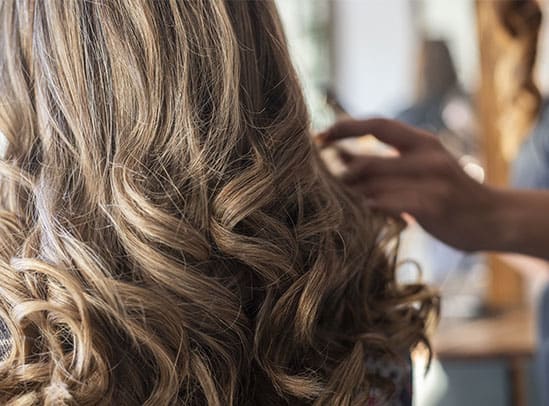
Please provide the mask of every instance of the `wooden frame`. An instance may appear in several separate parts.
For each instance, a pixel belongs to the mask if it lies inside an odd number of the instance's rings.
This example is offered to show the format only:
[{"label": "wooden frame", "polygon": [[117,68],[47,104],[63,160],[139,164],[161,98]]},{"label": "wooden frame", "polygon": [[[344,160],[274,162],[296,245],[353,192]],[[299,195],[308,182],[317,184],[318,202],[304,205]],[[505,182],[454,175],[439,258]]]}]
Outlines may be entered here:
[{"label": "wooden frame", "polygon": [[[538,35],[541,23],[541,12],[536,0],[501,0],[497,1],[477,0],[476,5],[481,65],[481,82],[478,96],[481,131],[484,150],[487,179],[490,183],[499,186],[508,186],[509,165],[517,154],[521,141],[531,128],[538,114],[541,98],[534,80],[534,68],[537,52]],[[488,297],[488,304],[493,307],[507,307],[520,304],[523,300],[523,282],[521,276],[511,267],[494,255],[490,259],[490,279]]]}]

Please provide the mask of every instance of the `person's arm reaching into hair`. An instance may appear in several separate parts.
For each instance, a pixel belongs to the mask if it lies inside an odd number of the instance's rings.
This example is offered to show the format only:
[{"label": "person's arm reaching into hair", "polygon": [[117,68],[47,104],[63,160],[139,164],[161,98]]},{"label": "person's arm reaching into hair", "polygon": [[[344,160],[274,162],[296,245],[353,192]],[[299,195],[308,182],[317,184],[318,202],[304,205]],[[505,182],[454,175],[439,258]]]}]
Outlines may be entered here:
[{"label": "person's arm reaching into hair", "polygon": [[448,244],[465,251],[498,251],[519,253],[549,259],[549,192],[499,189],[478,183],[467,175],[434,135],[405,125],[398,122],[384,119],[348,120],[340,122],[318,136],[319,145],[326,146],[340,139],[370,134],[399,150],[401,156],[388,158],[350,155],[344,157],[348,168],[342,180],[363,192],[368,198],[371,206],[393,216],[398,216],[404,212],[411,214],[427,231]]}]

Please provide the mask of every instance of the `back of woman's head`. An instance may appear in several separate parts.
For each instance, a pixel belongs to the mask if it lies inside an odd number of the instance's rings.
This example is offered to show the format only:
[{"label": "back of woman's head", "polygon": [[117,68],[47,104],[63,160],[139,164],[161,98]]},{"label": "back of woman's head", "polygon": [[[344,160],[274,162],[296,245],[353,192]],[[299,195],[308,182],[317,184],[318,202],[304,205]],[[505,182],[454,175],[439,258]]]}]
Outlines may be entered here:
[{"label": "back of woman's head", "polygon": [[8,139],[0,166],[1,181],[0,244],[0,316],[10,337],[11,347],[0,364],[0,401],[13,404],[212,405],[247,404],[361,404],[374,387],[391,392],[391,384],[368,368],[366,358],[394,355],[422,341],[432,297],[422,285],[397,286],[393,266],[382,247],[390,233],[382,221],[363,209],[359,201],[332,180],[319,161],[308,135],[308,118],[273,4],[267,1],[157,0],[64,1],[6,0],[0,3],[0,129]]}]

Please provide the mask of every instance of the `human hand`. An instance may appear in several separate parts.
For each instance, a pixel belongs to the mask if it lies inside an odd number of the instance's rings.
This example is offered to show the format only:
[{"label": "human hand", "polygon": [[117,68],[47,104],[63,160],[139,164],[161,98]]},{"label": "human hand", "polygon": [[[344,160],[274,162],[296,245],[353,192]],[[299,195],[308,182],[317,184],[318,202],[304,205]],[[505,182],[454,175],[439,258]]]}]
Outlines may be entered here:
[{"label": "human hand", "polygon": [[327,146],[341,139],[371,134],[382,142],[390,145],[398,150],[400,155],[396,157],[367,156],[342,153],[341,157],[348,168],[341,177],[342,181],[367,197],[370,206],[392,216],[399,216],[403,213],[409,213],[429,232],[441,240],[459,249],[470,251],[488,249],[491,236],[498,226],[497,209],[497,191],[476,181],[466,174],[458,163],[443,146],[435,135],[388,119],[371,119],[369,120],[347,120],[339,122],[318,136],[316,141],[322,146]]}]

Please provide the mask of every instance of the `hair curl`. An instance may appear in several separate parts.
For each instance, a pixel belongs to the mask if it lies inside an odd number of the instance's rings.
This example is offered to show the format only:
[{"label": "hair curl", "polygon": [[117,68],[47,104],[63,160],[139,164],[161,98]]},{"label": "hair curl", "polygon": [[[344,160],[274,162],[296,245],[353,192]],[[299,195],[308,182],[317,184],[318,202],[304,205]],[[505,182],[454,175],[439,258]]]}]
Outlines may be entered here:
[{"label": "hair curl", "polygon": [[8,140],[0,165],[0,314],[12,344],[0,366],[0,400],[2,404],[217,405],[263,405],[290,404],[341,405],[362,404],[370,389],[391,386],[366,367],[366,357],[384,357],[404,351],[425,340],[425,324],[437,300],[423,284],[397,285],[393,260],[386,255],[386,243],[394,234],[386,221],[368,211],[361,202],[328,174],[311,143],[307,113],[274,6],[270,1],[156,0],[5,0],[0,3],[0,128]]}]

